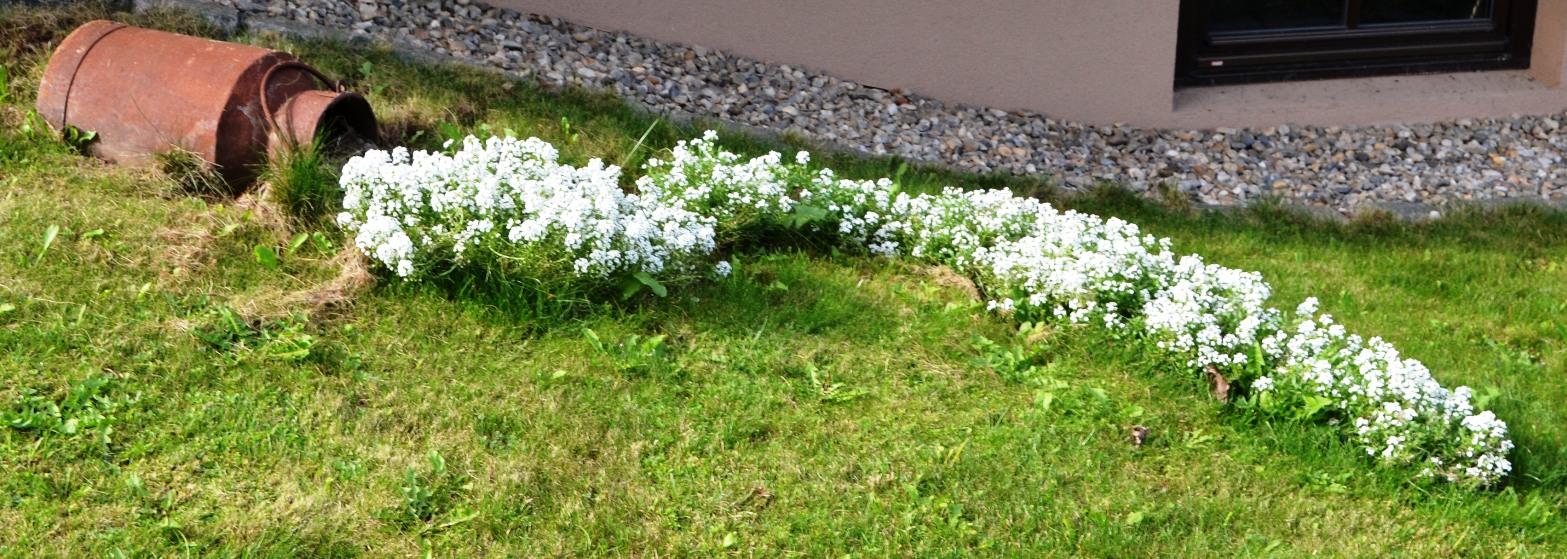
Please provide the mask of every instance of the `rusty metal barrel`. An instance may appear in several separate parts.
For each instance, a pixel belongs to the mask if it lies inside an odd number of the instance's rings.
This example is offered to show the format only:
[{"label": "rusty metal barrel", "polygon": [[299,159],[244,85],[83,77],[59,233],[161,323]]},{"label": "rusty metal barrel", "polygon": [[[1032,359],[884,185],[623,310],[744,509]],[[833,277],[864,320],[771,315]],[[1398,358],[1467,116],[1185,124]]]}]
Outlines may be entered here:
[{"label": "rusty metal barrel", "polygon": [[365,98],[342,90],[324,75],[283,52],[135,27],[98,19],[75,29],[53,53],[42,80],[36,106],[40,115],[58,130],[70,126],[96,132],[96,139],[88,148],[92,155],[117,163],[144,163],[157,153],[178,149],[189,150],[213,166],[236,194],[253,183],[268,155],[295,143],[305,143],[329,134],[350,133],[370,142],[376,138],[375,116]]}]

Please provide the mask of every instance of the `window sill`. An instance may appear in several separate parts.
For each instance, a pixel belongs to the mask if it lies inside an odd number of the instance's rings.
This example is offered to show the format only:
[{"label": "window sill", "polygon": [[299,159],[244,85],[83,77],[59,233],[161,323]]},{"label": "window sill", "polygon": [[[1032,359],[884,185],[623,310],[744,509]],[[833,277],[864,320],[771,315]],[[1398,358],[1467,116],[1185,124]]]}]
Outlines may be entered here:
[{"label": "window sill", "polygon": [[1164,126],[1176,128],[1261,127],[1288,124],[1328,126],[1428,122],[1466,118],[1500,117],[1517,114],[1548,114],[1567,110],[1567,89],[1549,86],[1531,78],[1528,70],[1507,70],[1499,71],[1469,72],[1180,88],[1174,91],[1174,109]]}]

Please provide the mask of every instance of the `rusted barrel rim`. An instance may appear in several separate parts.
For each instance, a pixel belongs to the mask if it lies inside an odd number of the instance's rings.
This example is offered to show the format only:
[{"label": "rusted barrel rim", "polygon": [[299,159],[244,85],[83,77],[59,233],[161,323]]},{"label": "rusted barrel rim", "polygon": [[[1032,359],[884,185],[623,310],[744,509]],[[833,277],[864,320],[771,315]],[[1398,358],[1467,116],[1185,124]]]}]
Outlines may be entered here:
[{"label": "rusted barrel rim", "polygon": [[[340,83],[331,79],[315,68],[297,60],[288,60],[268,68],[259,81],[258,90],[258,98],[262,100],[261,105],[266,124],[272,127],[274,131],[280,130],[273,111],[266,102],[267,94],[267,89],[273,76],[281,69],[296,69],[304,72],[314,77],[331,90],[338,92],[342,91]],[[292,98],[283,104],[288,105]]]},{"label": "rusted barrel rim", "polygon": [[126,24],[105,20],[93,20],[75,30],[62,41],[46,67],[37,103],[40,115],[55,129],[65,128],[70,95],[77,73],[86,57],[100,41],[114,32],[131,27]]},{"label": "rusted barrel rim", "polygon": [[286,100],[277,112],[283,120],[273,128],[273,149],[297,146],[299,138],[329,139],[334,127],[352,132],[365,141],[377,142],[379,137],[373,110],[367,99],[356,93],[315,90],[301,93]]}]

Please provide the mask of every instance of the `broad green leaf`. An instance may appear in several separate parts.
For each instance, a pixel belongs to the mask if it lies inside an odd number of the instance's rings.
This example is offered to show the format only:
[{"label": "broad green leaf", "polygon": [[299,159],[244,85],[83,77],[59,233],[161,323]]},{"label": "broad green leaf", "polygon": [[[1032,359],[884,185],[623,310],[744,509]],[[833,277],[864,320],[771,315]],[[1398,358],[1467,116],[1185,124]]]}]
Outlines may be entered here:
[{"label": "broad green leaf", "polygon": [[829,213],[824,208],[803,204],[798,204],[793,208],[788,220],[790,228],[799,228],[826,218]]},{"label": "broad green leaf", "polygon": [[276,251],[272,247],[264,245],[256,245],[253,249],[253,253],[257,262],[268,268],[277,268],[279,264],[279,260]]},{"label": "broad green leaf", "polygon": [[639,271],[632,275],[637,280],[651,289],[653,293],[659,297],[666,297],[668,294],[667,288],[650,274],[644,271]]},{"label": "broad green leaf", "polygon": [[39,263],[46,252],[51,248],[58,236],[60,228],[57,224],[51,224],[46,228],[41,248],[35,256],[33,263],[35,266]]},{"label": "broad green leaf", "polygon": [[313,233],[311,237],[316,248],[320,253],[324,254],[332,252],[333,248],[333,242],[325,235],[319,231],[314,233]]},{"label": "broad green leaf", "polygon": [[1304,408],[1301,409],[1297,417],[1302,420],[1308,420],[1314,417],[1321,411],[1329,406],[1333,403],[1333,399],[1322,396],[1314,395],[1307,395],[1303,397]]},{"label": "broad green leaf", "polygon": [[628,300],[647,287],[635,277],[626,277],[621,282],[621,296],[622,300]]},{"label": "broad green leaf", "polygon": [[309,234],[305,233],[299,233],[290,240],[288,247],[287,252],[291,254],[297,251],[309,238]]}]

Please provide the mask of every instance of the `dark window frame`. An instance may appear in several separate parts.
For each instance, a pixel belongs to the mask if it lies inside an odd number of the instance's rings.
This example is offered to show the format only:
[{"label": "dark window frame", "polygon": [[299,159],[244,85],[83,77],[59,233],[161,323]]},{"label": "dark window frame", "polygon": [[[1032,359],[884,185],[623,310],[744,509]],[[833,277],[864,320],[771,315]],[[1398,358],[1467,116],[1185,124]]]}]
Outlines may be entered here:
[{"label": "dark window frame", "polygon": [[1537,0],[1495,0],[1491,19],[1388,24],[1358,27],[1359,0],[1350,0],[1345,28],[1305,28],[1256,31],[1208,32],[1206,28],[1214,0],[1181,0],[1176,83],[1185,86],[1453,71],[1528,68]]}]

